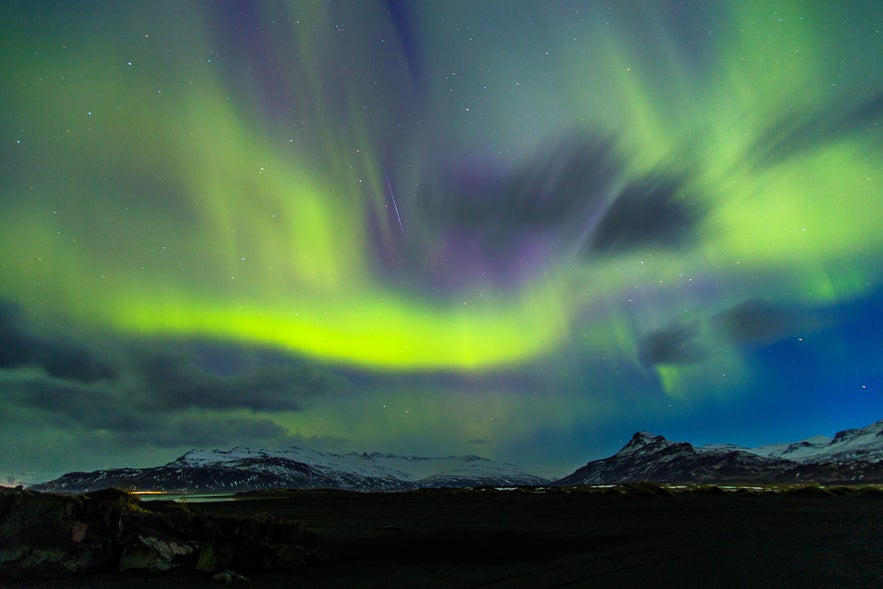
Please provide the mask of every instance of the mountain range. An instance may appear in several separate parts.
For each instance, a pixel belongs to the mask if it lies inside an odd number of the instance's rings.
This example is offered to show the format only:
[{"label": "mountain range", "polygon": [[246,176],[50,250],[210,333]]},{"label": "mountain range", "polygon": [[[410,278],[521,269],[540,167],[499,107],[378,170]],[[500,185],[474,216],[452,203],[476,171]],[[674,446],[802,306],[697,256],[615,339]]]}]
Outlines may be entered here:
[{"label": "mountain range", "polygon": [[238,447],[228,451],[192,450],[166,465],[148,468],[125,468],[69,473],[51,481],[29,486],[38,491],[87,492],[112,487],[130,490],[201,493],[231,492],[275,488],[302,489],[335,489],[372,492],[401,491],[424,488],[600,485],[645,481],[676,484],[695,483],[811,483],[834,484],[883,483],[883,420],[863,428],[844,430],[831,437],[817,436],[793,443],[748,448],[724,444],[696,447],[686,442],[674,442],[648,432],[639,432],[614,456],[592,461],[556,482],[526,472],[516,465],[499,463],[473,455],[432,458],[375,453],[333,454],[295,446],[279,452]]},{"label": "mountain range", "polygon": [[608,458],[592,461],[554,484],[561,486],[611,484],[645,481],[661,483],[807,483],[835,484],[883,483],[883,420],[860,429],[850,429],[839,432],[833,437],[818,436],[790,444],[780,444],[749,448],[723,444],[697,447],[685,442],[673,442],[647,432],[637,432],[619,452]]},{"label": "mountain range", "polygon": [[166,465],[150,468],[123,468],[66,474],[52,481],[29,486],[33,490],[75,492],[86,492],[111,487],[133,490],[214,493],[276,488],[301,489],[335,489],[376,492],[409,490],[423,488],[451,488],[488,485],[505,486],[533,486],[547,484],[548,480],[528,473],[513,464],[503,464],[473,455],[435,458],[411,457],[377,453],[363,453],[333,454],[295,446],[282,451],[270,451],[239,447],[226,451],[216,450],[210,451],[192,450]]}]

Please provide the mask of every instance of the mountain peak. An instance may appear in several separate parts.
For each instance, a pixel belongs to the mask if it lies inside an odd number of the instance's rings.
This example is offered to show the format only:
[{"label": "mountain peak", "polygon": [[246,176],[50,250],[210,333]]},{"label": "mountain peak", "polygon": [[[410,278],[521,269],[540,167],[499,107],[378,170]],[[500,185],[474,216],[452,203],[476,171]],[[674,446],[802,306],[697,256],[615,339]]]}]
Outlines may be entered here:
[{"label": "mountain peak", "polygon": [[883,479],[883,420],[865,427],[840,431],[833,438],[818,436],[789,444],[779,444],[754,448],[746,448],[725,444],[696,447],[687,442],[672,442],[646,431],[638,431],[619,452],[607,458],[592,461],[554,484],[561,485],[588,484],[609,484],[650,480],[662,483],[770,483],[774,482],[793,483],[817,482],[826,484],[841,483],[877,483]]},{"label": "mountain peak", "polygon": [[320,488],[362,491],[400,491],[421,488],[480,486],[526,486],[546,484],[549,480],[531,474],[514,465],[498,463],[475,455],[439,457],[409,457],[373,452],[341,454],[321,452],[294,446],[280,452],[238,446],[228,450],[190,450],[171,463],[159,467],[132,469],[114,469],[89,473],[69,473],[55,480],[35,486],[47,490],[83,491],[116,486],[131,489],[177,491],[226,492],[270,488]]},{"label": "mountain peak", "polygon": [[641,430],[635,433],[627,444],[620,450],[619,454],[625,454],[637,451],[645,448],[649,446],[654,446],[666,443],[668,442],[663,436],[654,434],[650,432]]}]

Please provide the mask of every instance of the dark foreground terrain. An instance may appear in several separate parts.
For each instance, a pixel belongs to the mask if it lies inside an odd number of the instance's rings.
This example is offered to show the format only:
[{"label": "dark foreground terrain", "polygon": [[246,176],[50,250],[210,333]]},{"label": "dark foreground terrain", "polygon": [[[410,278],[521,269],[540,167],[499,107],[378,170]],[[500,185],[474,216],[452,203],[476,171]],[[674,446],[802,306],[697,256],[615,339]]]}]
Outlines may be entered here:
[{"label": "dark foreground terrain", "polygon": [[[189,509],[211,517],[248,516],[259,512],[305,523],[307,558],[297,570],[248,573],[252,587],[725,587],[883,587],[883,494],[877,489],[800,489],[774,493],[724,492],[717,488],[672,494],[660,487],[637,485],[625,492],[572,490],[520,491],[428,491],[392,494],[367,494],[325,491],[270,492],[228,502],[189,504]],[[222,587],[206,573],[174,570],[166,572],[127,571],[42,581],[8,580],[0,582],[3,587],[89,588]]]}]

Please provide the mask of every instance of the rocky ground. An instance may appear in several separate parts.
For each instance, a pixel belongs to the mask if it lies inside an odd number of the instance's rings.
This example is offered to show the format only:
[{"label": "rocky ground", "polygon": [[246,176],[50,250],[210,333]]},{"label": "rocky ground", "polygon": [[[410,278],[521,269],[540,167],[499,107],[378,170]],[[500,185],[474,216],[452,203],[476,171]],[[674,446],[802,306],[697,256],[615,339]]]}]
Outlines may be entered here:
[{"label": "rocky ground", "polygon": [[187,505],[164,501],[145,503],[124,492],[109,490],[83,495],[46,494],[17,489],[1,489],[0,494],[0,579],[29,581],[56,579],[86,579],[92,575],[107,573],[190,571],[204,575],[222,575],[231,570],[248,572],[270,570],[296,569],[304,563],[306,552],[302,544],[308,536],[301,523],[265,513],[249,512],[246,517],[221,517],[194,511]]},{"label": "rocky ground", "polygon": [[[262,587],[649,587],[883,587],[883,494],[876,488],[783,487],[733,493],[714,487],[674,491],[653,485],[631,485],[623,488],[589,492],[584,489],[525,491],[430,491],[390,494],[307,491],[255,494],[238,501],[186,505],[188,517],[226,531],[213,540],[175,536],[169,527],[162,538],[193,547],[192,553],[172,557],[173,567],[164,572],[141,566],[120,572],[121,553],[116,567],[60,579],[6,579],[4,586],[28,588],[115,587],[217,587],[225,577],[211,578],[230,568],[227,579]],[[280,524],[282,545],[300,547],[297,557],[240,570],[241,561],[227,560],[200,567],[202,546],[238,535],[271,550],[275,533],[263,528],[248,532],[251,519]],[[4,531],[4,568],[11,563]],[[132,552],[151,554],[132,539]],[[2,525],[6,526],[10,513],[4,505]],[[73,523],[61,535],[76,534]],[[106,523],[112,531],[117,511]],[[138,562],[163,560],[150,555]],[[177,507],[166,505],[159,510],[173,512]],[[150,502],[134,506],[154,510]]]}]

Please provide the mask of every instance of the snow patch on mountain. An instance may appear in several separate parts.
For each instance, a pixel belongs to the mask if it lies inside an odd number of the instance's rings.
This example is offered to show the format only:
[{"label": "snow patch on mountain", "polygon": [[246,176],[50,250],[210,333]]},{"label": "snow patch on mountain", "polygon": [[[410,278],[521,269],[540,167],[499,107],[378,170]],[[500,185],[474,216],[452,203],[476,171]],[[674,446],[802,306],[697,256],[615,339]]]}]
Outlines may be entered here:
[{"label": "snow patch on mountain", "polygon": [[69,473],[55,480],[30,487],[35,489],[80,492],[115,486],[127,489],[196,492],[240,491],[273,488],[319,489],[337,489],[363,491],[402,491],[416,488],[514,485],[525,486],[547,484],[548,480],[531,474],[512,464],[503,464],[473,455],[432,458],[374,453],[332,454],[294,446],[284,450],[275,451],[238,447],[228,450],[192,450],[163,466],[141,469],[114,469],[84,473]]},{"label": "snow patch on mountain", "polygon": [[592,461],[554,484],[560,485],[609,484],[647,480],[664,483],[783,482],[800,482],[811,481],[832,483],[883,482],[883,420],[863,428],[840,431],[833,437],[817,436],[793,443],[746,448],[728,444],[717,444],[695,447],[685,442],[674,442],[645,431],[637,432],[621,450],[609,458]]},{"label": "snow patch on mountain", "polygon": [[503,476],[535,477],[538,483],[545,480],[525,472],[515,465],[498,463],[474,455],[439,457],[402,456],[377,452],[340,454],[323,452],[297,446],[293,446],[287,449],[278,451],[257,450],[245,447],[236,447],[229,451],[217,450],[192,450],[166,466],[194,467],[199,466],[221,466],[231,468],[240,468],[248,462],[259,468],[261,463],[272,464],[274,459],[304,464],[323,473],[345,473],[360,477],[387,478],[410,482],[418,482],[430,477],[491,478]]},{"label": "snow patch on mountain", "polygon": [[843,430],[837,433],[832,437],[819,435],[789,444],[774,444],[751,448],[736,448],[756,455],[785,459],[800,463],[839,462],[854,460],[876,461],[883,460],[883,419],[863,428]]}]

